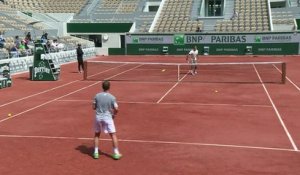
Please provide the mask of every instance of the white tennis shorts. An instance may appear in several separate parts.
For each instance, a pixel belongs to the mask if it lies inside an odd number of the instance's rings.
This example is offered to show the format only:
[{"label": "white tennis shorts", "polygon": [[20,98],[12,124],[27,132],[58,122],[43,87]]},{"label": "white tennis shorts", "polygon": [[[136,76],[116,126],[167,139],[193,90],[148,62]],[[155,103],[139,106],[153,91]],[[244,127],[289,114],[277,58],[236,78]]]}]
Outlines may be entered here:
[{"label": "white tennis shorts", "polygon": [[96,133],[103,132],[107,134],[108,133],[114,133],[116,132],[115,123],[114,125],[114,120],[111,118],[103,118],[105,119],[96,116],[95,121],[95,126],[94,124],[95,130]]}]

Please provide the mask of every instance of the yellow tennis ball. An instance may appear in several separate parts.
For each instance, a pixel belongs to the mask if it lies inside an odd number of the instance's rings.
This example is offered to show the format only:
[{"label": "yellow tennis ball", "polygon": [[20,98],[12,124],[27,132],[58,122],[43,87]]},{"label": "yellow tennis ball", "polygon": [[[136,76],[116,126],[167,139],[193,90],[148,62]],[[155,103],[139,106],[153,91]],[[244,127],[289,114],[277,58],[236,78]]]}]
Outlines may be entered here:
[{"label": "yellow tennis ball", "polygon": [[8,113],[8,117],[11,117],[13,115],[10,113]]},{"label": "yellow tennis ball", "polygon": [[162,72],[166,71],[164,70],[166,69],[162,69]]},{"label": "yellow tennis ball", "polygon": [[219,90],[215,90],[216,94],[218,91]]}]

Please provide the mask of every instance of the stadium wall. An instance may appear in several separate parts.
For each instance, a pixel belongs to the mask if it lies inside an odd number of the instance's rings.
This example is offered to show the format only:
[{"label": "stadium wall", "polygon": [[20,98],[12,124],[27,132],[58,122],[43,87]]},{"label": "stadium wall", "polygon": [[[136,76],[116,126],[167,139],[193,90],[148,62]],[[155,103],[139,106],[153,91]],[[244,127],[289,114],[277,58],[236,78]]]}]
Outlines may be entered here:
[{"label": "stadium wall", "polygon": [[300,51],[300,33],[294,32],[287,32],[285,33],[258,33],[214,34],[205,33],[197,34],[199,33],[181,34],[130,34],[126,35],[126,46],[125,53],[129,55],[153,55],[162,54],[181,55],[185,55],[192,47],[197,46],[200,54],[219,55],[243,55],[247,54],[260,55],[298,55]]}]

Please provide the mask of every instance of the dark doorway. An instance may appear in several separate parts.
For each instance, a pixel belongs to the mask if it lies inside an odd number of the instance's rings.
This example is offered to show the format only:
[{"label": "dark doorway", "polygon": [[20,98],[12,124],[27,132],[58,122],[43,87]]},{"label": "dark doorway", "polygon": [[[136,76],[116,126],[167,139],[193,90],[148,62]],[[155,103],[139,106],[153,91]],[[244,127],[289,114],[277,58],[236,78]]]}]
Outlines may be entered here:
[{"label": "dark doorway", "polygon": [[223,16],[223,0],[206,0],[206,16],[210,17],[219,16]]},{"label": "dark doorway", "polygon": [[94,41],[95,45],[95,47],[102,47],[102,35],[89,35],[89,40]]}]

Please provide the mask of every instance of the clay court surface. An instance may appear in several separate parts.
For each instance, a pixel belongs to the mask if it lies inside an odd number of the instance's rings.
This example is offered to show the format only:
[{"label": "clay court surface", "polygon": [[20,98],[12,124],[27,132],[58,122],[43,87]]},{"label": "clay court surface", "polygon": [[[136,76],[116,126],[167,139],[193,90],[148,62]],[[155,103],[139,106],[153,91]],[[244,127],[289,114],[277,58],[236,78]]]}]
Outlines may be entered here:
[{"label": "clay court surface", "polygon": [[[117,98],[120,107],[120,111],[115,121],[120,144],[120,151],[124,156],[121,160],[115,161],[108,156],[112,153],[110,138],[106,135],[101,135],[100,147],[102,154],[98,160],[92,159],[93,147],[93,128],[94,112],[91,106],[94,95],[101,90],[101,80],[83,80],[83,75],[77,72],[77,63],[66,64],[61,66],[61,78],[57,81],[29,81],[29,72],[13,75],[13,87],[0,90],[0,175],[33,175],[37,174],[52,175],[70,174],[137,175],[242,175],[295,175],[300,173],[300,70],[300,56],[208,56],[200,58],[200,63],[223,62],[257,62],[284,61],[287,66],[287,78],[285,84],[277,83],[260,83],[266,79],[278,79],[281,71],[275,68],[269,72],[260,72],[260,66],[251,66],[244,72],[237,73],[233,72],[206,75],[200,65],[197,76],[185,74],[180,81],[163,81],[163,77],[171,70],[139,70],[132,67],[125,72],[120,71],[108,76],[144,76],[142,81],[112,81],[111,91]],[[180,63],[185,63],[185,56],[101,56],[90,60]],[[147,76],[150,76],[160,74],[162,79],[147,81]],[[186,81],[202,77],[206,78],[206,82]],[[236,78],[226,82],[220,81],[229,77]],[[12,116],[8,117],[9,112]]]}]

